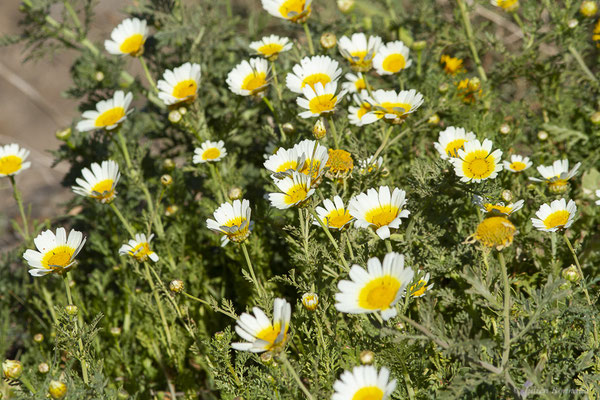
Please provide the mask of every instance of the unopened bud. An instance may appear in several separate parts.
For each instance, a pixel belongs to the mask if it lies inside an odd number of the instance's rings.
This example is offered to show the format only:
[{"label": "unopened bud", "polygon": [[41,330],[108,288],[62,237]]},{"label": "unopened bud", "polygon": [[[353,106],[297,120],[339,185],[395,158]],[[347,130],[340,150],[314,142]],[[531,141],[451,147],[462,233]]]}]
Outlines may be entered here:
[{"label": "unopened bud", "polygon": [[502,194],[501,192],[501,197],[502,197],[504,201],[509,202],[513,199],[513,196],[511,191],[509,190],[503,190]]},{"label": "unopened bud", "polygon": [[110,328],[110,333],[113,337],[117,337],[121,335],[122,331],[122,329],[120,327],[116,326]]},{"label": "unopened bud", "polygon": [[42,374],[45,374],[49,372],[49,366],[47,363],[43,362],[38,365],[38,372]]},{"label": "unopened bud", "polygon": [[65,311],[66,311],[68,315],[72,316],[76,316],[78,313],[78,307],[74,305],[69,305],[65,307]]},{"label": "unopened bud", "polygon": [[295,127],[292,123],[288,122],[283,124],[282,128],[285,134],[290,134],[295,132]]},{"label": "unopened bud", "polygon": [[243,192],[241,188],[239,187],[233,187],[229,189],[228,194],[228,198],[233,201],[234,200],[241,199],[243,195]]},{"label": "unopened bud", "polygon": [[327,133],[327,131],[322,119],[318,119],[313,127],[312,133],[315,138],[315,139],[319,140],[325,137]]},{"label": "unopened bud", "polygon": [[580,7],[580,13],[586,17],[594,17],[595,15],[598,11],[598,7],[596,2],[594,1],[583,1]]},{"label": "unopened bud", "polygon": [[117,395],[117,399],[122,400],[130,399],[129,398],[130,396],[128,392],[125,390],[121,388],[118,392]]},{"label": "unopened bud", "polygon": [[323,48],[326,49],[330,49],[337,45],[337,39],[335,34],[331,32],[326,32],[324,33],[323,33],[320,39],[320,43]]},{"label": "unopened bud", "polygon": [[501,134],[506,135],[510,133],[511,132],[511,128],[509,124],[505,123],[500,126],[499,131]]},{"label": "unopened bud", "polygon": [[570,282],[575,283],[579,281],[581,277],[580,276],[576,266],[572,265],[568,267],[562,270],[562,278]]},{"label": "unopened bud", "polygon": [[71,134],[72,133],[71,128],[64,128],[66,129],[58,130],[55,134],[56,138],[62,141],[66,141],[70,138]]},{"label": "unopened bud", "polygon": [[178,110],[171,110],[168,115],[168,118],[171,123],[176,124],[180,122],[183,116]]},{"label": "unopened bud", "polygon": [[173,180],[172,176],[168,174],[165,174],[161,176],[160,180],[162,185],[166,187],[172,184]]},{"label": "unopened bud", "polygon": [[417,51],[421,51],[425,49],[427,45],[427,42],[423,40],[419,40],[421,41],[415,41],[412,46],[413,50]]},{"label": "unopened bud", "polygon": [[435,125],[439,124],[440,120],[440,118],[438,114],[436,114],[438,113],[434,114],[427,120],[428,124]]},{"label": "unopened bud", "polygon": [[166,158],[163,162],[163,168],[168,171],[172,171],[176,166],[175,162],[171,159],[170,158]]},{"label": "unopened bud", "polygon": [[319,300],[318,295],[315,293],[304,293],[302,297],[302,303],[306,310],[313,311],[317,308]]},{"label": "unopened bud", "polygon": [[364,365],[371,365],[374,361],[375,355],[372,351],[368,350],[367,350],[360,352],[360,362]]},{"label": "unopened bud", "polygon": [[260,359],[263,364],[267,365],[271,365],[273,362],[273,357],[271,353],[269,352],[265,352],[261,354]]},{"label": "unopened bud", "polygon": [[166,207],[165,211],[165,215],[169,217],[170,216],[175,215],[178,211],[179,209],[177,205],[170,205]]},{"label": "unopened bud", "polygon": [[38,333],[33,336],[33,339],[35,343],[39,343],[43,342],[44,338],[44,337],[42,333]]},{"label": "unopened bud", "polygon": [[346,13],[350,12],[354,8],[355,2],[354,0],[337,0],[337,4],[338,8],[342,13]]},{"label": "unopened bud", "polygon": [[19,379],[23,371],[23,367],[21,362],[16,360],[5,360],[2,364],[2,369],[4,376],[8,379],[16,380]]},{"label": "unopened bud", "polygon": [[220,331],[219,331],[214,334],[215,339],[220,340],[222,340],[225,336],[224,332]]},{"label": "unopened bud", "polygon": [[449,89],[449,85],[448,84],[444,82],[438,86],[438,89],[439,93],[443,94],[447,93]]},{"label": "unopened bud", "polygon": [[105,77],[103,72],[101,71],[97,71],[94,76],[95,80],[99,82],[100,82],[105,79],[103,78]]},{"label": "unopened bud", "polygon": [[476,77],[469,79],[468,84],[468,89],[473,92],[476,91],[480,89],[481,85],[480,79]]},{"label": "unopened bud", "polygon": [[186,107],[182,106],[178,109],[179,112],[182,116],[187,114],[187,110],[188,111]]},{"label": "unopened bud", "polygon": [[403,322],[399,322],[395,324],[395,328],[399,331],[404,331],[406,328],[405,324]]},{"label": "unopened bud", "polygon": [[579,23],[580,22],[576,19],[570,19],[567,23],[568,28],[573,29],[577,27]]},{"label": "unopened bud", "polygon": [[548,135],[549,136],[547,132],[543,130],[539,130],[541,131],[538,131],[537,136],[540,141],[544,141],[548,139]]},{"label": "unopened bud", "polygon": [[594,112],[590,117],[590,120],[593,124],[598,125],[600,125],[600,111],[596,111],[598,112]]},{"label": "unopened bud", "polygon": [[67,385],[64,383],[59,381],[53,380],[52,380],[49,385],[49,389],[48,390],[51,397],[56,400],[57,399],[61,399],[65,397],[67,393]]},{"label": "unopened bud", "polygon": [[177,279],[170,282],[169,287],[170,291],[174,292],[175,293],[180,293],[184,291],[184,282],[181,280]]}]

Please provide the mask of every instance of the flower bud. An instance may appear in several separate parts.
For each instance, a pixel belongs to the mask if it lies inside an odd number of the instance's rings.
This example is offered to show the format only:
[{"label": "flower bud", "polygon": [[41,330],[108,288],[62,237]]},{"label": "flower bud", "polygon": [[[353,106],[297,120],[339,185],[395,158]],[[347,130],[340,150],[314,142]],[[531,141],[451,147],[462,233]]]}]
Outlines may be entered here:
[{"label": "flower bud", "polygon": [[421,41],[417,41],[413,42],[412,49],[418,52],[419,52],[425,49],[427,45],[427,42],[423,40],[419,40]]},{"label": "flower bud", "polygon": [[371,365],[374,361],[375,354],[371,351],[369,350],[365,350],[360,353],[360,362],[364,365]]},{"label": "flower bud", "polygon": [[214,334],[215,339],[220,340],[222,340],[225,336],[224,332],[220,331],[219,331]]},{"label": "flower bud", "polygon": [[405,324],[403,322],[399,322],[395,324],[395,328],[399,331],[404,331],[406,328]]},{"label": "flower bud", "polygon": [[170,158],[166,158],[163,162],[163,168],[168,171],[172,171],[176,166],[175,162],[171,159]]},{"label": "flower bud", "polygon": [[260,359],[263,364],[267,365],[271,365],[273,362],[273,357],[271,353],[269,352],[265,352],[261,354]]},{"label": "flower bud", "polygon": [[337,43],[337,39],[335,34],[331,32],[326,32],[324,33],[323,33],[320,39],[320,43],[323,48],[327,50],[333,48]]},{"label": "flower bud", "polygon": [[313,127],[312,133],[315,138],[315,139],[319,140],[325,137],[327,133],[327,131],[322,119],[318,119]]},{"label": "flower bud", "polygon": [[568,28],[573,29],[577,27],[579,23],[580,22],[576,19],[570,19],[567,23]]},{"label": "flower bud", "polygon": [[575,283],[579,281],[581,277],[580,276],[576,266],[574,265],[570,265],[570,266],[562,270],[562,278],[570,282]]},{"label": "flower bud", "polygon": [[103,72],[101,71],[97,71],[94,76],[94,79],[99,82],[100,82],[105,79],[103,78],[105,77]]},{"label": "flower bud", "polygon": [[176,124],[180,122],[183,116],[182,115],[179,111],[180,110],[171,110],[168,115],[168,119],[171,123]]},{"label": "flower bud", "polygon": [[176,293],[180,293],[184,291],[184,282],[181,280],[177,279],[170,282],[169,287],[170,291]]},{"label": "flower bud", "polygon": [[116,326],[110,328],[110,334],[114,337],[118,337],[121,335],[122,331],[122,330],[120,327]]},{"label": "flower bud", "polygon": [[582,15],[589,18],[594,17],[598,10],[598,7],[595,1],[583,1],[580,7],[580,11]]},{"label": "flower bud", "polygon": [[500,126],[499,131],[500,133],[504,135],[506,135],[510,133],[511,132],[511,128],[509,124],[505,123],[504,123]]},{"label": "flower bud", "polygon": [[57,399],[61,399],[65,397],[67,393],[67,387],[65,383],[59,381],[53,380],[52,380],[49,385],[49,389],[48,390],[51,397],[56,400]]},{"label": "flower bud", "polygon": [[45,374],[49,372],[49,366],[47,363],[43,362],[38,365],[38,372],[42,374]]},{"label": "flower bud", "polygon": [[337,6],[339,10],[343,13],[349,13],[353,9],[355,4],[355,0],[337,0]]},{"label": "flower bud", "polygon": [[[363,27],[365,31],[369,31],[372,30],[372,26],[373,22],[371,17],[370,16],[367,16],[363,17]],[[365,70],[364,72],[366,72]]]},{"label": "flower bud", "polygon": [[42,333],[38,333],[33,336],[33,339],[35,343],[39,343],[43,342],[44,338],[44,337]]},{"label": "flower bud", "polygon": [[449,85],[448,84],[444,82],[438,86],[438,89],[439,93],[443,94],[447,93],[449,89]]},{"label": "flower bud", "polygon": [[228,198],[231,200],[241,199],[243,195],[243,192],[241,188],[239,187],[233,187],[229,189],[228,194]]},{"label": "flower bud", "polygon": [[313,311],[317,308],[319,300],[318,297],[319,296],[315,293],[304,293],[302,297],[302,303],[305,308],[309,311]]},{"label": "flower bud", "polygon": [[537,136],[540,141],[544,141],[548,139],[548,135],[549,136],[547,132],[543,130],[539,130],[541,131],[538,131]]},{"label": "flower bud", "polygon": [[509,190],[505,190],[501,193],[501,197],[502,197],[504,201],[509,202],[513,199],[513,196],[511,191]]},{"label": "flower bud", "polygon": [[177,213],[178,211],[178,206],[176,205],[170,205],[166,207],[165,211],[165,215],[167,216],[171,216]]},{"label": "flower bud", "polygon": [[117,395],[117,399],[121,400],[125,400],[129,398],[130,397],[129,393],[125,390],[121,388],[118,392]]},{"label": "flower bud", "polygon": [[167,187],[172,184],[173,180],[172,176],[168,174],[165,174],[161,176],[160,180],[162,185],[166,187]]},{"label": "flower bud", "polygon": [[67,128],[60,130],[56,131],[55,135],[57,139],[61,140],[66,142],[70,137],[72,132],[71,129],[72,128]]},{"label": "flower bud", "polygon": [[23,371],[23,367],[21,362],[16,360],[5,360],[2,364],[2,369],[4,376],[8,379],[16,380],[19,379]]},{"label": "flower bud", "polygon": [[186,107],[182,106],[178,108],[178,110],[181,115],[186,115],[187,111],[188,111]]},{"label": "flower bud", "polygon": [[468,89],[473,92],[477,91],[480,89],[481,85],[480,79],[476,77],[469,79],[468,84]]},{"label": "flower bud", "polygon": [[76,316],[78,313],[78,307],[74,305],[69,305],[65,307],[65,311],[66,311],[68,315],[72,316]]},{"label": "flower bud", "polygon": [[283,124],[282,128],[285,134],[290,134],[295,132],[295,127],[292,123],[288,122]]},{"label": "flower bud", "polygon": [[435,125],[439,124],[440,120],[440,118],[438,114],[434,114],[429,118],[427,122],[431,125]]},{"label": "flower bud", "polygon": [[600,111],[596,111],[598,112],[594,112],[590,117],[590,121],[595,125],[600,125]]}]

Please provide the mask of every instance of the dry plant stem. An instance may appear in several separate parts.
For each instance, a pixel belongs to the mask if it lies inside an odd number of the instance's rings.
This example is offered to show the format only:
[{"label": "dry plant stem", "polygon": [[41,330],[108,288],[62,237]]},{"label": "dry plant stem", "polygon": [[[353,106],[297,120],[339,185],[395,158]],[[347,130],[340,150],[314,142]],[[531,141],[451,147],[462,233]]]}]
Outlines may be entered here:
[{"label": "dry plant stem", "polygon": [[147,79],[154,92],[158,92],[156,85],[156,84],[150,73],[149,69],[145,60],[141,55],[139,58],[141,65],[144,70]]},{"label": "dry plant stem", "polygon": [[458,4],[465,31],[467,38],[469,47],[471,51],[473,59],[476,64],[478,72],[482,81],[485,82],[487,81],[487,76],[483,68],[482,63],[480,59],[474,42],[473,29],[471,24],[466,6],[464,0],[456,0]]},{"label": "dry plant stem", "polygon": [[272,73],[274,86],[276,91],[277,97],[280,104],[281,106],[282,98],[281,89],[280,89],[278,81],[277,73],[274,61],[270,61]]},{"label": "dry plant stem", "polygon": [[315,53],[313,44],[312,37],[310,30],[306,22],[305,23],[304,21],[303,26],[306,36],[309,48],[309,51],[311,55],[314,55]]},{"label": "dry plant stem", "polygon": [[282,353],[281,360],[283,364],[294,379],[302,391],[305,395],[307,399],[312,400],[314,400],[314,398],[303,383],[291,364],[289,362],[285,353]]},{"label": "dry plant stem", "polygon": [[315,211],[316,210],[312,209],[311,212],[313,216],[318,222],[319,224],[334,247],[337,253],[339,258],[346,270],[348,269],[348,264],[344,256],[340,250],[339,246],[335,239],[333,237],[329,229],[328,228],[319,217]]},{"label": "dry plant stem", "polygon": [[172,340],[169,327],[165,316],[160,297],[156,289],[154,282],[150,273],[150,270],[147,262],[144,262],[144,275],[148,283],[149,284],[157,306],[165,334],[167,342],[167,348],[168,352],[172,357]]},{"label": "dry plant stem", "polygon": [[335,149],[339,149],[339,141],[335,124],[331,115],[330,115],[327,117],[334,141]]},{"label": "dry plant stem", "polygon": [[[78,344],[82,359],[79,361],[81,362],[82,374],[84,382],[87,386],[88,382],[87,365],[84,359],[84,354],[83,343],[80,335],[78,339]],[[63,280],[65,287],[66,293],[67,295],[68,305],[74,305],[73,302],[69,282],[70,277],[70,273],[68,272],[63,275]],[[75,318],[75,322],[77,325],[79,331],[81,331],[82,327],[77,318]]]},{"label": "dry plant stem", "polygon": [[510,332],[510,286],[508,278],[507,268],[503,254],[499,250],[498,255],[498,261],[499,261],[502,274],[504,290],[504,304],[503,308],[504,330],[504,346],[502,356],[501,368],[505,370],[508,363],[510,352],[510,343],[511,345]]},{"label": "dry plant stem", "polygon": [[[580,278],[579,282],[580,286],[584,292],[588,305],[592,306],[593,304],[590,297],[587,289],[587,285],[585,279],[581,266],[575,251],[569,239],[568,240],[566,229],[564,233],[564,238],[567,245],[575,261],[576,265]],[[599,343],[598,338],[597,328],[596,321],[592,319],[594,330],[593,332],[594,336],[594,347],[597,348]]]},{"label": "dry plant stem", "polygon": [[253,266],[251,262],[245,241],[240,244],[245,258],[250,274],[253,281],[256,286],[258,293],[260,297],[265,298],[267,297],[266,291],[261,283],[257,278],[255,274]]},{"label": "dry plant stem", "polygon": [[22,221],[23,227],[22,235],[25,242],[29,242],[29,231],[27,217],[24,208],[21,194],[16,185],[15,179],[12,175],[8,177],[12,186],[14,198],[18,206]]},{"label": "dry plant stem", "polygon": [[579,52],[571,45],[568,48],[569,51],[573,56],[579,65],[581,69],[590,80],[591,81],[597,84],[598,83],[598,79],[596,77],[590,70],[585,63],[585,62]]},{"label": "dry plant stem", "polygon": [[135,233],[128,221],[125,218],[112,201],[109,205],[117,216],[131,237],[131,238],[135,238]]}]

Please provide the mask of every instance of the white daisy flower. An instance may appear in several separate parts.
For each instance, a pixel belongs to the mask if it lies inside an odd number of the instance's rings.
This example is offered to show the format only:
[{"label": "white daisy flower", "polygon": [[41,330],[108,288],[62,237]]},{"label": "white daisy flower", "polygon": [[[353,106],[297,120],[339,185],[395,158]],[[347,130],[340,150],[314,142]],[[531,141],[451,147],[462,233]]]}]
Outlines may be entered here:
[{"label": "white daisy flower", "polygon": [[126,94],[122,91],[118,90],[114,94],[113,98],[101,101],[96,104],[96,110],[91,110],[85,111],[82,115],[83,120],[78,123],[76,127],[78,131],[83,132],[98,129],[105,129],[110,130],[115,128],[127,118],[128,108],[134,96],[130,92]]},{"label": "white daisy flower", "polygon": [[69,270],[70,267],[74,265],[76,257],[84,245],[86,240],[81,232],[74,230],[70,231],[68,237],[65,229],[61,227],[57,229],[55,235],[51,230],[47,230],[40,233],[33,241],[38,251],[29,249],[24,252],[23,257],[32,268],[28,272],[33,276],[42,276],[51,273],[62,273]]},{"label": "white daisy flower", "polygon": [[364,33],[355,33],[349,38],[345,36],[341,37],[338,42],[338,47],[342,56],[347,59],[350,64],[352,69],[357,72],[366,72],[371,69],[373,60],[381,45],[382,39],[377,36],[369,36],[368,40]]},{"label": "white daisy flower", "polygon": [[207,141],[202,143],[200,148],[195,148],[194,155],[192,160],[194,164],[204,163],[209,162],[217,162],[227,156],[227,152],[224,146],[224,143],[221,139],[217,142]]},{"label": "white daisy flower", "polygon": [[158,97],[168,106],[182,102],[188,101],[190,102],[196,99],[201,76],[201,65],[188,62],[171,70],[166,70],[163,75],[163,78],[157,82],[157,89],[159,90]]},{"label": "white daisy flower", "polygon": [[558,230],[566,230],[573,224],[577,209],[575,202],[573,200],[569,200],[568,205],[563,197],[562,199],[552,201],[550,205],[546,204],[543,204],[536,213],[537,218],[531,218],[532,223],[535,228],[542,231],[550,232],[554,232]]},{"label": "white daisy flower", "polygon": [[230,241],[238,243],[245,241],[249,236],[253,225],[250,220],[251,214],[251,210],[248,200],[243,199],[241,200],[234,200],[233,203],[224,203],[214,211],[214,219],[207,219],[206,222],[208,228],[216,232],[224,235],[221,239],[223,247]]},{"label": "white daisy flower", "polygon": [[[413,89],[409,90],[404,90],[398,93],[392,90],[382,90],[381,89],[372,93],[373,97],[366,96],[365,100],[370,103],[372,108],[370,112],[375,115],[376,119],[383,119],[387,122],[393,124],[401,124],[408,115],[418,109],[422,104],[424,100],[422,94]],[[363,119],[363,124],[367,124],[366,119]]]},{"label": "white daisy flower", "polygon": [[412,64],[412,60],[408,59],[409,53],[409,48],[401,41],[394,41],[380,46],[373,60],[373,66],[379,75],[390,75],[395,74],[411,66]]},{"label": "white daisy flower", "polygon": [[[596,190],[596,192],[595,193],[598,198],[600,198],[600,190]],[[600,200],[597,200],[596,203],[596,205],[600,205]]]},{"label": "white daisy flower", "polygon": [[82,171],[83,178],[77,178],[76,182],[79,186],[72,186],[72,191],[79,195],[93,198],[103,203],[110,203],[115,197],[116,193],[115,188],[120,178],[119,165],[113,160],[104,161],[100,164],[94,163],[90,166],[91,170],[85,167]]},{"label": "white daisy flower", "polygon": [[285,344],[290,323],[291,315],[291,306],[285,299],[275,298],[273,308],[273,318],[272,322],[260,308],[256,307],[253,308],[253,315],[243,312],[237,321],[235,330],[239,336],[248,342],[232,343],[231,345],[233,349],[241,351],[249,351],[255,353],[267,351],[277,350]]},{"label": "white daisy flower", "polygon": [[498,215],[507,216],[511,215],[522,208],[525,200],[519,200],[513,203],[510,203],[506,206],[504,202],[495,203],[497,204],[492,203],[480,196],[475,195],[474,201],[476,205],[478,205],[483,212],[486,213]]},{"label": "white daisy flower", "polygon": [[480,182],[487,179],[492,179],[496,177],[498,173],[503,167],[500,158],[503,152],[499,149],[492,151],[492,143],[489,139],[485,139],[482,144],[479,140],[475,139],[466,142],[463,149],[457,149],[458,158],[451,158],[450,160],[454,166],[456,175],[460,177],[462,182]]},{"label": "white daisy flower", "polygon": [[123,55],[128,54],[132,56],[140,56],[144,50],[144,44],[148,36],[148,30],[146,21],[136,18],[123,20],[111,33],[111,40],[107,40],[104,42],[105,48],[110,54],[117,55]]},{"label": "white daisy flower", "polygon": [[344,371],[340,377],[340,379],[335,382],[333,387],[335,391],[330,400],[388,400],[396,387],[396,380],[389,380],[390,374],[389,370],[383,366],[378,372],[375,366],[369,366],[358,366],[353,368],[352,372],[348,371]]},{"label": "white daisy flower", "polygon": [[290,149],[279,148],[276,154],[271,155],[264,163],[265,168],[271,173],[273,179],[281,179],[291,175],[293,171],[301,170],[305,164],[305,155],[295,147]]},{"label": "white daisy flower", "polygon": [[579,161],[570,171],[568,158],[563,160],[557,160],[550,166],[538,166],[537,169],[544,179],[540,179],[532,177],[528,179],[538,182],[547,182],[551,192],[561,193],[566,191],[568,180],[576,175],[581,164]]},{"label": "white daisy flower", "polygon": [[315,189],[311,188],[311,178],[304,174],[294,171],[291,176],[277,181],[274,183],[282,193],[269,193],[269,199],[272,206],[281,209],[286,209],[304,202],[314,193]]},{"label": "white daisy flower", "polygon": [[490,0],[491,4],[501,8],[505,10],[503,11],[510,12],[515,11],[519,6],[519,0]]},{"label": "white daisy flower", "polygon": [[229,72],[226,82],[233,93],[243,96],[254,96],[261,95],[268,87],[268,74],[269,70],[268,63],[265,59],[257,58],[253,58],[248,61],[246,59],[236,66],[233,70]]},{"label": "white daisy flower", "polygon": [[25,148],[20,148],[18,144],[13,143],[0,146],[0,177],[7,176],[14,176],[18,174],[23,170],[27,169],[31,166],[31,162],[25,161],[31,152]]},{"label": "white daisy flower", "polygon": [[407,218],[411,212],[402,208],[406,205],[405,191],[395,187],[391,194],[389,186],[380,186],[379,189],[369,188],[366,193],[361,193],[350,200],[348,208],[351,215],[356,219],[355,226],[359,228],[367,228],[372,227],[376,229],[376,233],[382,240],[389,238],[391,234],[390,228],[397,229],[401,224],[401,218]]},{"label": "white daisy flower", "polygon": [[289,21],[297,23],[302,23],[306,21],[310,15],[311,11],[311,4],[312,0],[261,0],[263,8],[270,14],[275,17],[288,20]]},{"label": "white daisy flower", "polygon": [[325,172],[326,165],[329,158],[328,148],[319,144],[316,140],[305,139],[293,147],[300,156],[304,160],[304,164],[299,167],[298,171],[303,174],[307,175],[311,174],[312,185],[317,184]]},{"label": "white daisy flower", "polygon": [[303,93],[305,97],[298,97],[296,101],[299,106],[308,110],[297,114],[302,118],[316,117],[329,114],[334,112],[337,105],[344,96],[346,92],[342,90],[339,94],[336,95],[337,83],[333,82],[327,83],[324,87],[320,82],[316,82],[314,90],[308,85],[303,88]]},{"label": "white daisy flower", "polygon": [[434,146],[440,154],[441,158],[445,160],[451,157],[458,157],[457,150],[462,149],[465,143],[476,138],[474,132],[467,132],[464,128],[451,126],[440,132],[439,135],[438,142],[434,143]]},{"label": "white daisy flower", "polygon": [[131,239],[128,243],[122,245],[119,251],[119,255],[129,255],[135,258],[137,261],[142,262],[146,261],[148,258],[154,262],[157,262],[159,259],[158,255],[150,249],[149,245],[155,234],[151,234],[147,238],[145,234],[141,234],[137,233],[139,234],[135,234],[135,239]]},{"label": "white daisy flower", "polygon": [[272,35],[261,38],[261,40],[250,43],[249,47],[256,52],[256,54],[261,56],[269,60],[274,61],[278,56],[282,52],[289,51],[293,47],[293,43],[286,37],[280,37],[276,35]]},{"label": "white daisy flower", "polygon": [[314,90],[316,83],[320,83],[324,86],[331,82],[337,82],[342,72],[338,62],[327,56],[321,56],[306,57],[301,60],[300,63],[293,66],[292,73],[288,73],[286,77],[286,85],[288,89],[295,93],[302,94],[304,87],[309,86]]},{"label": "white daisy flower", "polygon": [[[349,212],[345,207],[341,198],[336,195],[333,200],[325,199],[323,203],[325,208],[318,206],[315,210],[319,218],[328,228],[340,230],[347,226],[353,219]],[[320,225],[318,221],[312,222],[316,225]]]},{"label": "white daisy flower", "polygon": [[411,296],[416,298],[424,296],[426,292],[430,290],[434,285],[434,284],[427,285],[430,278],[430,274],[426,273],[423,277],[419,279],[419,281],[411,285],[408,291]]},{"label": "white daisy flower", "polygon": [[411,268],[404,268],[404,256],[393,251],[384,256],[383,265],[377,257],[370,258],[367,263],[367,270],[356,264],[351,267],[349,274],[350,280],[341,280],[338,284],[339,293],[335,295],[336,302],[335,306],[338,311],[346,313],[355,314],[381,312],[382,318],[387,321],[397,315],[396,304],[404,295],[409,283],[413,280],[414,273]]},{"label": "white daisy flower", "polygon": [[510,161],[503,161],[504,169],[516,173],[521,172],[531,167],[533,163],[531,162],[529,158],[520,155],[512,154]]},{"label": "white daisy flower", "polygon": [[350,93],[360,93],[364,90],[367,91],[367,85],[365,80],[363,74],[359,72],[355,75],[351,73],[348,73],[344,75],[347,81],[341,84],[343,89]]},{"label": "white daisy flower", "polygon": [[367,101],[368,95],[366,91],[364,91],[360,94],[354,94],[353,99],[355,106],[349,106],[348,111],[348,117],[350,124],[357,126],[361,126],[373,123],[378,119],[376,115],[372,112],[373,108],[371,104]]},{"label": "white daisy flower", "polygon": [[379,157],[375,161],[373,154],[366,159],[362,160],[359,161],[359,173],[364,174],[370,173],[377,170],[381,169],[381,168],[383,164],[383,157]]}]

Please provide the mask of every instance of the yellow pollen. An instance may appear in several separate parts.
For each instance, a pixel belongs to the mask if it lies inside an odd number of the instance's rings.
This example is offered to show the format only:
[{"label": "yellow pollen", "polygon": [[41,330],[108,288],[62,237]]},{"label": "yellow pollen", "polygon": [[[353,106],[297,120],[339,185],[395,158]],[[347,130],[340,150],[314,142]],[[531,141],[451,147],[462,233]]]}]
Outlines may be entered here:
[{"label": "yellow pollen", "polygon": [[285,162],[279,166],[278,167],[276,171],[277,172],[284,172],[290,170],[295,170],[297,167],[297,161],[291,161],[291,160]]},{"label": "yellow pollen", "polygon": [[0,158],[0,174],[4,175],[8,175],[16,172],[21,169],[22,164],[22,160],[20,157],[13,155],[9,155],[4,157]]},{"label": "yellow pollen", "polygon": [[346,151],[339,149],[335,150],[329,149],[329,157],[326,166],[329,167],[330,172],[334,174],[341,173],[346,173],[351,172],[354,166],[353,160],[350,153]]},{"label": "yellow pollen", "polygon": [[565,179],[556,179],[558,180],[548,182],[549,188],[550,191],[556,193],[561,193],[566,191],[567,189],[567,182],[569,182]]},{"label": "yellow pollen", "polygon": [[317,114],[332,112],[335,108],[337,101],[337,96],[330,94],[323,94],[325,95],[316,96],[309,101],[309,109],[312,113]]},{"label": "yellow pollen", "polygon": [[95,123],[95,127],[106,127],[114,125],[122,118],[125,116],[125,111],[123,107],[115,107],[104,112],[96,118]]},{"label": "yellow pollen", "polygon": [[521,171],[525,169],[526,168],[526,164],[522,162],[518,161],[514,161],[516,162],[512,162],[509,167],[513,170],[516,171]]},{"label": "yellow pollen", "polygon": [[448,143],[445,149],[446,154],[450,156],[451,157],[457,157],[457,151],[462,148],[463,148],[463,146],[466,141],[466,139],[457,139]]},{"label": "yellow pollen", "polygon": [[382,205],[367,212],[365,216],[365,220],[379,228],[383,226],[386,226],[394,220],[398,216],[399,212],[399,208],[390,204],[385,204],[387,205]]},{"label": "yellow pollen", "polygon": [[351,400],[383,400],[384,393],[379,387],[375,386],[366,386],[368,387],[363,387],[358,390],[354,395]]},{"label": "yellow pollen", "polygon": [[214,160],[218,158],[221,154],[220,150],[217,148],[213,147],[208,149],[203,152],[202,157],[203,160]]},{"label": "yellow pollen", "polygon": [[285,0],[279,8],[280,14],[286,19],[288,19],[294,22],[302,17],[306,12],[310,12],[310,7],[305,7],[306,0]]},{"label": "yellow pollen", "polygon": [[197,86],[196,82],[192,79],[182,81],[178,82],[174,88],[172,94],[172,96],[178,99],[185,99],[196,94]]},{"label": "yellow pollen", "polygon": [[295,204],[302,201],[306,198],[308,193],[308,189],[305,185],[301,183],[302,184],[297,184],[290,189],[286,194],[285,199],[286,204]]},{"label": "yellow pollen", "polygon": [[464,173],[467,178],[478,179],[483,179],[489,177],[495,170],[495,159],[489,155],[486,150],[476,150],[466,155],[462,167]]},{"label": "yellow pollen", "polygon": [[318,73],[307,76],[303,79],[301,86],[303,88],[307,85],[309,85],[314,91],[316,83],[322,83],[323,87],[328,83],[331,81],[330,76],[324,73]]},{"label": "yellow pollen", "polygon": [[491,217],[485,219],[479,224],[473,238],[488,247],[493,247],[499,250],[511,244],[513,241],[516,230],[514,224],[504,217]]},{"label": "yellow pollen", "polygon": [[[274,325],[271,325],[263,329],[256,334],[256,338],[268,342],[269,344],[266,348],[271,349],[276,344],[275,342],[281,330],[281,326],[279,322]],[[284,334],[283,340],[284,342],[287,335],[287,329],[285,329]]]},{"label": "yellow pollen", "polygon": [[401,54],[391,54],[384,59],[382,65],[383,69],[388,72],[396,73],[405,68],[406,62],[404,56]]},{"label": "yellow pollen", "polygon": [[401,282],[396,278],[386,274],[385,276],[374,279],[369,282],[359,291],[358,302],[359,307],[368,310],[384,310],[388,309],[393,301],[395,300],[397,293],[401,286]]},{"label": "yellow pollen", "polygon": [[247,75],[242,84],[241,87],[242,90],[247,90],[253,94],[261,89],[267,85],[266,74],[265,72],[253,72]]},{"label": "yellow pollen", "polygon": [[122,53],[134,55],[138,53],[141,49],[144,44],[144,38],[142,34],[136,33],[129,37],[120,45],[119,49]]},{"label": "yellow pollen", "polygon": [[340,229],[348,223],[352,218],[348,211],[342,208],[343,209],[337,209],[332,211],[325,216],[324,221],[328,227],[332,227],[335,228]]},{"label": "yellow pollen", "polygon": [[559,228],[564,226],[568,221],[570,214],[567,210],[561,210],[551,213],[543,222],[547,229],[554,228]]},{"label": "yellow pollen", "polygon": [[139,261],[145,261],[152,252],[149,247],[149,244],[146,242],[142,242],[144,243],[140,243],[133,248],[129,253],[130,255],[134,257]]},{"label": "yellow pollen", "polygon": [[278,43],[270,43],[259,47],[257,50],[257,52],[268,58],[274,55],[280,53],[284,46]]},{"label": "yellow pollen", "polygon": [[[409,292],[410,290],[411,295],[415,297],[418,297],[424,294],[427,289],[427,282],[421,279],[419,282],[411,286]],[[420,287],[419,289],[415,291],[416,287],[417,288]]]},{"label": "yellow pollen", "polygon": [[91,197],[101,200],[107,200],[113,197],[115,193],[113,188],[114,182],[112,179],[107,179],[99,182],[91,188],[92,193]]},{"label": "yellow pollen", "polygon": [[230,228],[237,227],[236,231],[229,232],[225,232],[229,239],[235,242],[241,242],[245,240],[250,235],[249,229],[249,225],[247,222],[242,230],[241,227],[242,224],[248,220],[244,217],[236,217],[227,221],[224,225]]},{"label": "yellow pollen", "polygon": [[367,89],[366,83],[365,82],[363,78],[359,78],[361,79],[357,79],[354,83],[356,90],[359,92],[363,90]]},{"label": "yellow pollen", "polygon": [[375,113],[379,118],[383,118],[387,114],[394,114],[398,117],[402,117],[405,114],[410,110],[412,106],[407,103],[398,103],[384,102],[378,105],[386,110],[376,110]]},{"label": "yellow pollen", "polygon": [[46,253],[41,261],[42,266],[46,269],[50,269],[55,270],[64,268],[68,266],[71,262],[75,249],[69,246],[65,245],[61,245]]}]

